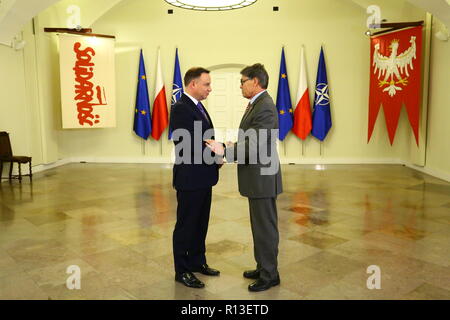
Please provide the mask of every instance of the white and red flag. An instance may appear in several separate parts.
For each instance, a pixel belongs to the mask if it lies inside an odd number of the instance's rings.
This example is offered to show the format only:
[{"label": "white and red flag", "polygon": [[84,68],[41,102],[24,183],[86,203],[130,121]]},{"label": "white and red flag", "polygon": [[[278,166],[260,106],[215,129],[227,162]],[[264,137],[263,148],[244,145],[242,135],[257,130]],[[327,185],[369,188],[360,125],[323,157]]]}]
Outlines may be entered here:
[{"label": "white and red flag", "polygon": [[414,133],[417,145],[418,145],[418,137],[421,84],[421,65],[422,43],[422,25],[404,30],[371,37],[371,61],[369,107],[368,140],[369,143],[381,105],[383,106],[386,124],[391,145],[392,145],[394,140],[402,105],[405,104],[410,124]]},{"label": "white and red flag", "polygon": [[155,97],[153,106],[152,119],[152,130],[151,135],[155,140],[159,140],[163,132],[168,126],[168,113],[166,95],[164,82],[162,72],[160,55],[160,51],[158,49],[158,56],[157,69],[155,91]]},{"label": "white and red flag", "polygon": [[304,54],[304,50],[302,47],[301,58],[301,62],[299,76],[299,85],[298,87],[296,108],[294,114],[294,124],[292,130],[300,139],[305,140],[311,131],[312,127],[312,120],[308,86],[307,81],[306,64]]}]

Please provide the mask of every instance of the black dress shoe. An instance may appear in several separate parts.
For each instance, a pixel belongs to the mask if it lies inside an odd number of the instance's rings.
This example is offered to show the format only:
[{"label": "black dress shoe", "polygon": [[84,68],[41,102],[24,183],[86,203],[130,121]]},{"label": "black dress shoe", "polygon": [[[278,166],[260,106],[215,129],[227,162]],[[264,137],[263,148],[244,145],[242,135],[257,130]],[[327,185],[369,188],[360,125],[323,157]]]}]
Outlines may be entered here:
[{"label": "black dress shoe", "polygon": [[210,276],[216,276],[220,275],[220,271],[209,267],[207,264],[203,264],[198,270],[198,272],[202,273],[202,274]]},{"label": "black dress shoe", "polygon": [[202,288],[205,286],[204,283],[199,280],[193,273],[189,272],[185,272],[183,273],[176,273],[175,278],[176,281],[181,283],[188,287],[195,288]]},{"label": "black dress shoe", "polygon": [[247,270],[249,271],[244,271],[243,275],[245,278],[252,279],[258,279],[260,277],[260,273],[259,270]]},{"label": "black dress shoe", "polygon": [[264,291],[269,289],[272,287],[280,284],[280,279],[279,277],[275,280],[267,281],[260,278],[253,283],[248,286],[248,290],[254,292]]}]

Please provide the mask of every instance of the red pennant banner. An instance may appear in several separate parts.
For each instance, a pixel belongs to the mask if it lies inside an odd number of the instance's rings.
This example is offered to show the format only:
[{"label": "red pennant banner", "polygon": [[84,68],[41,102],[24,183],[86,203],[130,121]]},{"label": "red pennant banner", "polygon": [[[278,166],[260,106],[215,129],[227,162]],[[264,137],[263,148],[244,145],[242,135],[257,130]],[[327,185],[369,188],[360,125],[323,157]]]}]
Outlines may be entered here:
[{"label": "red pennant banner", "polygon": [[422,42],[422,26],[421,26],[378,36],[371,37],[371,66],[370,79],[369,110],[368,143],[370,140],[381,105],[383,106],[387,128],[391,145],[392,145],[394,140],[402,105],[404,103],[406,108],[410,124],[415,136],[416,144],[419,144],[418,139],[420,99],[421,87],[421,64]]}]

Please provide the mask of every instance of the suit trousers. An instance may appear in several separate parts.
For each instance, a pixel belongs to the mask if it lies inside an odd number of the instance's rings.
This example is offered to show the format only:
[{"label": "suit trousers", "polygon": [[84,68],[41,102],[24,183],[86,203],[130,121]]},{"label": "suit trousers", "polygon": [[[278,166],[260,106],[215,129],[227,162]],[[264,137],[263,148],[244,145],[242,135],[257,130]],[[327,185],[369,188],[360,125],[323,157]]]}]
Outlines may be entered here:
[{"label": "suit trousers", "polygon": [[257,263],[256,269],[260,271],[260,278],[267,281],[274,280],[279,277],[277,260],[279,239],[276,202],[276,198],[249,198],[249,207],[252,232],[254,245],[254,256]]},{"label": "suit trousers", "polygon": [[202,189],[193,191],[177,191],[177,220],[173,234],[173,248],[175,272],[178,273],[198,271],[201,265],[206,264],[205,250],[206,252],[205,244],[210,214],[212,191],[212,187]]}]

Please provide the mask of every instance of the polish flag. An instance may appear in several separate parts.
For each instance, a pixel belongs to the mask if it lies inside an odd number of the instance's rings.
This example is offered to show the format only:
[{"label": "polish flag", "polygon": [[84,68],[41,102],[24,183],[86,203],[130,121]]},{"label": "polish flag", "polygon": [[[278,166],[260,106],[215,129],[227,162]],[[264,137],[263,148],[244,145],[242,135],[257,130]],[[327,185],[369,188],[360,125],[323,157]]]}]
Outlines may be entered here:
[{"label": "polish flag", "polygon": [[297,101],[296,108],[294,114],[294,124],[292,130],[300,139],[305,140],[311,131],[312,127],[312,120],[310,104],[306,72],[306,64],[304,54],[304,50],[302,47],[301,58],[301,62],[299,78],[299,85],[297,95]]},{"label": "polish flag", "polygon": [[157,75],[156,76],[155,97],[153,106],[152,119],[152,130],[151,135],[155,140],[159,140],[163,132],[168,125],[168,113],[166,96],[165,91],[165,87],[163,79],[161,65],[160,52],[158,49]]}]

